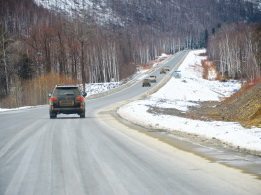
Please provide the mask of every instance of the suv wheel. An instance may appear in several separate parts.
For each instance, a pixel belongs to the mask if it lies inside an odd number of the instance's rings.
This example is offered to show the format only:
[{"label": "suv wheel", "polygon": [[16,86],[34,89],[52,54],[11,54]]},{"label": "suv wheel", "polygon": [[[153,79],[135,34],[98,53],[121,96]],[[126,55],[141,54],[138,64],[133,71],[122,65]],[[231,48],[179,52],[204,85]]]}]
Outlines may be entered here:
[{"label": "suv wheel", "polygon": [[85,118],[85,112],[80,114],[80,118]]},{"label": "suv wheel", "polygon": [[55,113],[50,113],[50,119],[52,119],[57,118],[57,114]]}]

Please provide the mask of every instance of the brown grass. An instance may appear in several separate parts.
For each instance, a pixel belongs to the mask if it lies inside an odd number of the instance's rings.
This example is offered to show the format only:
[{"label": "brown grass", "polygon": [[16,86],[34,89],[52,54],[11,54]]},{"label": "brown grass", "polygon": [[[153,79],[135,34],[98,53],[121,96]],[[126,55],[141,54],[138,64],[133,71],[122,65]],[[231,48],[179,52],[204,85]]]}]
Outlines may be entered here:
[{"label": "brown grass", "polygon": [[[218,71],[217,70],[216,66],[214,62],[210,60],[202,60],[201,63],[202,63],[203,71],[203,78],[209,80],[218,80],[222,82],[226,82],[227,80],[228,79],[224,76],[220,75]],[[209,75],[210,77],[210,72],[214,72],[213,71],[215,72],[216,76],[215,78],[210,78]]]},{"label": "brown grass", "polygon": [[243,85],[239,91],[235,93],[226,100],[226,102],[222,103],[221,110],[221,114],[227,119],[234,121],[240,122],[241,124],[252,125],[259,127],[261,127],[261,110],[260,93],[261,79],[259,78],[258,78],[254,80]]},{"label": "brown grass", "polygon": [[240,90],[235,93],[234,93],[228,98],[231,102],[236,100],[237,99],[241,97],[245,94],[253,87],[259,83],[261,83],[261,77],[260,77],[258,78],[257,78],[244,84],[240,89]]},{"label": "brown grass", "polygon": [[201,53],[197,56],[207,56],[207,53]]},{"label": "brown grass", "polygon": [[261,77],[257,78],[256,78],[252,80],[247,82],[247,83],[242,87],[245,88],[245,90],[249,90],[250,89],[257,84],[261,82]]},{"label": "brown grass", "polygon": [[[220,76],[214,63],[213,62],[213,61],[206,60],[202,60],[201,63],[202,63],[203,71],[203,77],[204,79],[213,80],[220,80],[221,76]],[[213,72],[214,72],[216,76],[214,78],[210,78],[210,73]]]},{"label": "brown grass", "polygon": [[80,82],[76,79],[72,79],[64,75],[58,75],[54,73],[50,73],[50,74],[40,76],[36,78],[29,81],[22,81],[18,79],[16,79],[12,87],[13,89],[11,93],[5,98],[0,100],[0,107],[5,108],[14,108],[24,106],[29,106],[40,105],[48,103],[48,93],[51,93],[56,85],[59,84],[76,84]]}]

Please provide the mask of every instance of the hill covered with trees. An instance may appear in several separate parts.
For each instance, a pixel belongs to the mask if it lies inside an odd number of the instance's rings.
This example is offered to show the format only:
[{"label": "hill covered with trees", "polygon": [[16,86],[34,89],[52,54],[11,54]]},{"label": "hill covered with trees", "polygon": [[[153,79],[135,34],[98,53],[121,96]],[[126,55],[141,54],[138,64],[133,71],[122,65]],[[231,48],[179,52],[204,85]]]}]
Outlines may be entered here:
[{"label": "hill covered with trees", "polygon": [[[135,72],[137,64],[147,64],[149,60],[154,59],[162,53],[174,53],[180,50],[199,48],[208,46],[210,54],[213,60],[219,61],[218,66],[222,74],[233,77],[256,77],[260,72],[260,32],[259,28],[261,15],[260,10],[260,3],[254,1],[236,0],[136,0],[48,0],[43,1],[35,0],[0,0],[0,99],[23,92],[30,82],[36,83],[42,97],[40,103],[45,103],[45,96],[50,91],[52,86],[46,88],[48,81],[54,74],[61,78],[66,77],[74,82],[80,83],[118,81],[125,78]],[[39,102],[31,101],[27,102],[28,98],[22,100],[14,100],[15,104],[7,106],[14,106],[39,104]],[[240,30],[238,37],[232,35]],[[239,55],[241,60],[235,64]],[[244,35],[248,36],[242,42]],[[233,50],[229,49],[232,43]],[[254,56],[254,61],[249,60]],[[253,63],[255,68],[250,67]],[[245,52],[241,48],[246,48]]]}]

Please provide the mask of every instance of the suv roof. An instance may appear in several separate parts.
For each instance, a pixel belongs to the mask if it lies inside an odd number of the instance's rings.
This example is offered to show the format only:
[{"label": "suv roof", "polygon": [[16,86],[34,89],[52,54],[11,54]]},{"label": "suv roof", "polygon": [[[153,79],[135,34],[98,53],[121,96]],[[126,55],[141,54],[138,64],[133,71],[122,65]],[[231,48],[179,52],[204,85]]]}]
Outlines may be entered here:
[{"label": "suv roof", "polygon": [[57,85],[54,87],[59,88],[66,88],[69,87],[67,88],[77,87],[78,88],[80,86],[76,85]]}]

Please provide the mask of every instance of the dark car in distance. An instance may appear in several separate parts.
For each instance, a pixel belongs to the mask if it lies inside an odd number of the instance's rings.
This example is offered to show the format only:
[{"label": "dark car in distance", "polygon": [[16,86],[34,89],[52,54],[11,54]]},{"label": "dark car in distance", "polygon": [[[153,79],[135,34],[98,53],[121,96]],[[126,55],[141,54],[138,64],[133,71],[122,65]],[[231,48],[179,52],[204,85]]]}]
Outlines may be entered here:
[{"label": "dark car in distance", "polygon": [[86,93],[81,93],[81,91],[77,85],[56,85],[52,94],[49,94],[49,101],[50,105],[49,106],[49,110],[50,118],[56,118],[58,114],[76,114],[80,115],[81,118],[85,118],[85,99]]},{"label": "dark car in distance", "polygon": [[161,69],[160,72],[160,74],[166,74],[166,70],[165,69]]},{"label": "dark car in distance", "polygon": [[166,70],[164,71],[170,71],[170,67],[168,66],[167,65],[164,69]]},{"label": "dark car in distance", "polygon": [[142,87],[149,86],[150,88],[151,84],[151,83],[149,79],[144,79],[142,83]]}]

